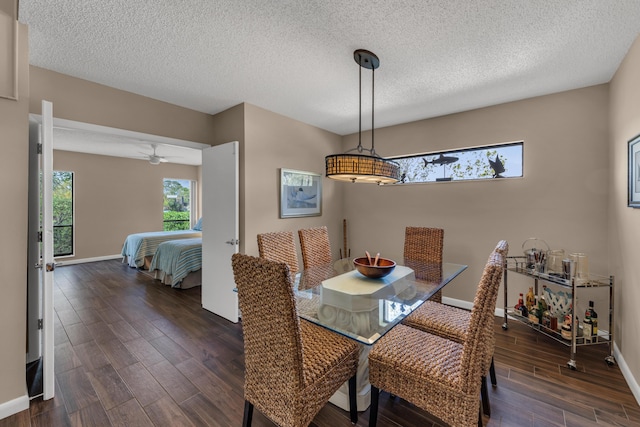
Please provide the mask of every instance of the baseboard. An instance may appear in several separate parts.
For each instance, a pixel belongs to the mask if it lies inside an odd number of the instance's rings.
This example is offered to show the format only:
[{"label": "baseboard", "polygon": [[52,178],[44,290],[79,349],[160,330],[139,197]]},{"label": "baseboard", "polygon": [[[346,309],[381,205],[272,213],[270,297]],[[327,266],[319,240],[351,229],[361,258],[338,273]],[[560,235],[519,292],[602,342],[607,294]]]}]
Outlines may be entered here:
[{"label": "baseboard", "polygon": [[631,372],[627,364],[614,341],[614,356],[617,364],[631,391],[640,406],[640,386]]},{"label": "baseboard", "polygon": [[[620,369],[620,370],[637,402],[640,404],[640,385],[633,375],[614,341],[613,345],[614,351],[614,355],[616,362]],[[442,302],[445,304],[466,309],[471,310],[473,303],[468,301],[460,300],[446,297],[442,297]],[[496,308],[495,315],[499,317],[504,317],[504,308]],[[606,330],[601,332],[605,335],[609,334]]]},{"label": "baseboard", "polygon": [[61,266],[79,264],[94,262],[109,260],[117,259],[121,259],[124,257],[119,254],[115,255],[111,255],[98,257],[87,258],[81,259],[66,260],[62,258],[56,260],[56,267]]},{"label": "baseboard", "polygon": [[25,394],[19,397],[9,401],[0,404],[0,419],[3,419],[20,412],[29,408],[29,396],[25,390]]}]

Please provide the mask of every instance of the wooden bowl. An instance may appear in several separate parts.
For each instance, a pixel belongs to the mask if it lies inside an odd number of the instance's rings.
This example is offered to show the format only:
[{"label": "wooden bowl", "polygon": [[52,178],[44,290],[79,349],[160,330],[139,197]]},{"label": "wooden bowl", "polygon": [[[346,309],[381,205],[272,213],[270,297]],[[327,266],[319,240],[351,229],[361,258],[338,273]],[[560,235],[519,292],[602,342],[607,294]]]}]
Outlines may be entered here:
[{"label": "wooden bowl", "polygon": [[384,277],[389,274],[393,271],[396,265],[395,261],[383,258],[379,258],[376,266],[370,265],[368,258],[364,257],[360,257],[353,260],[354,265],[358,272],[365,276],[369,278],[375,279]]}]

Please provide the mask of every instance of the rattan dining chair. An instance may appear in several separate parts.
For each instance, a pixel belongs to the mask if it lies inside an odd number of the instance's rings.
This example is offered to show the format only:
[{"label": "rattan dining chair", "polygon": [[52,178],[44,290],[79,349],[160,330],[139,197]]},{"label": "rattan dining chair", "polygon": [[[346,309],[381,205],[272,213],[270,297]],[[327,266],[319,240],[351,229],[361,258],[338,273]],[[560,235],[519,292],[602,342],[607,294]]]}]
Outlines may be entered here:
[{"label": "rattan dining chair", "polygon": [[[426,263],[430,263],[441,264],[443,259],[443,246],[444,230],[439,228],[417,227],[410,226],[405,228],[404,253],[404,265],[414,269],[417,279],[429,280],[430,278],[420,276],[420,269],[414,267]],[[439,291],[429,299],[437,302],[442,302],[442,293]]]},{"label": "rattan dining chair", "polygon": [[482,426],[482,420],[479,398],[488,331],[493,328],[495,305],[503,271],[504,255],[499,251],[494,251],[484,269],[475,298],[465,341],[460,343],[401,324],[395,327],[374,344],[369,355],[369,377],[371,385],[371,395],[370,426],[376,426],[379,390],[384,390],[403,399],[428,412],[447,424],[457,427]]},{"label": "rattan dining chair", "polygon": [[326,226],[298,230],[304,269],[330,264],[332,260],[330,243],[328,235],[328,231]]},{"label": "rattan dining chair", "polygon": [[[467,340],[471,319],[471,311],[430,301],[426,301],[403,320],[402,324],[415,328],[461,343]],[[495,340],[493,325],[489,327],[485,340],[486,352],[482,367],[483,374],[481,388],[484,415],[491,415],[488,392],[486,385],[486,373],[489,372],[492,385],[496,387],[497,381],[493,359]],[[492,255],[497,252],[506,258],[509,247],[507,241],[501,240],[497,245]],[[481,287],[478,287],[477,292],[481,292]]]},{"label": "rattan dining chair", "polygon": [[286,264],[241,254],[233,254],[232,264],[242,318],[242,327],[244,342],[245,380],[244,393],[245,401],[243,426],[250,426],[254,407],[279,426],[286,427],[307,427],[330,397],[348,380],[349,386],[350,414],[352,423],[357,423],[356,392],[356,373],[359,355],[359,346],[354,341],[304,320],[299,320],[289,270]]},{"label": "rattan dining chair", "polygon": [[294,233],[291,231],[282,231],[278,232],[271,232],[258,234],[257,239],[259,255],[262,258],[274,261],[283,262],[289,266],[290,273],[294,276],[299,271],[297,251],[295,244]]}]

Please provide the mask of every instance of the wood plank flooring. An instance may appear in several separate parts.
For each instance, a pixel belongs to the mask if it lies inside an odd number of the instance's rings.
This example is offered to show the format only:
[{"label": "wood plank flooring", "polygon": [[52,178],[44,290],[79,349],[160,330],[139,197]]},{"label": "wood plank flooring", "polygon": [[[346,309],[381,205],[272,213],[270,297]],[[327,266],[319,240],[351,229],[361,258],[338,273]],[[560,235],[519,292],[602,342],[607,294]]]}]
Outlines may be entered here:
[{"label": "wood plank flooring", "polygon": [[[202,309],[200,303],[200,288],[177,290],[161,284],[145,274],[114,260],[56,268],[54,297],[56,314],[55,341],[56,397],[49,401],[33,399],[29,409],[0,421],[0,427],[9,426],[241,426],[243,410],[243,349],[241,324],[233,324]],[[579,347],[576,372],[566,368],[569,349],[513,321],[506,332],[501,329],[502,319],[496,318],[495,329],[497,337],[495,360],[499,386],[490,389],[492,416],[483,418],[486,426],[568,427],[579,426],[640,426],[640,409],[617,366],[609,367],[604,361],[606,346]],[[410,427],[439,426],[429,415],[400,399],[391,399],[384,393],[380,399],[379,426]],[[328,403],[313,421],[312,426],[325,427],[350,426],[348,413]],[[274,425],[256,410],[253,425],[258,427]],[[367,426],[369,410],[360,413],[358,426]]]}]

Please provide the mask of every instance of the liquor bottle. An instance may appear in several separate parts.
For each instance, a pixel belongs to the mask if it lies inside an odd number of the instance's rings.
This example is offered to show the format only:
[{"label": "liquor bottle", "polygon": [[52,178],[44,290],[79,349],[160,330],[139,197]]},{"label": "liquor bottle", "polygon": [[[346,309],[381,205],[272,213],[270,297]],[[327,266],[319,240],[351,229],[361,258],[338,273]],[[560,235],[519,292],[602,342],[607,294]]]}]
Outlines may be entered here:
[{"label": "liquor bottle", "polygon": [[547,311],[549,307],[546,301],[545,294],[547,293],[546,290],[546,285],[543,285],[543,292],[540,298],[541,306],[542,304],[542,309],[543,311]]},{"label": "liquor bottle", "polygon": [[598,316],[594,309],[594,303],[593,301],[589,301],[589,307],[586,311],[585,314],[585,318],[589,316],[591,323],[591,336],[597,336],[598,332],[598,325],[597,327],[598,320]]},{"label": "liquor bottle", "polygon": [[533,287],[529,287],[529,290],[526,296],[525,302],[527,310],[530,312],[535,303],[535,296],[533,291]]},{"label": "liquor bottle", "polygon": [[544,325],[543,318],[544,318],[544,314],[547,309],[547,307],[546,303],[544,299],[544,295],[543,295],[538,298],[537,296],[536,296],[538,304],[537,303],[538,317],[539,323]]},{"label": "liquor bottle", "polygon": [[583,335],[589,340],[592,335],[592,333],[593,325],[590,313],[590,309],[585,310],[585,317],[583,321]]},{"label": "liquor bottle", "polygon": [[516,312],[520,312],[518,313],[527,318],[528,314],[528,311],[524,303],[523,293],[520,293],[518,302],[515,306],[514,308]]}]

